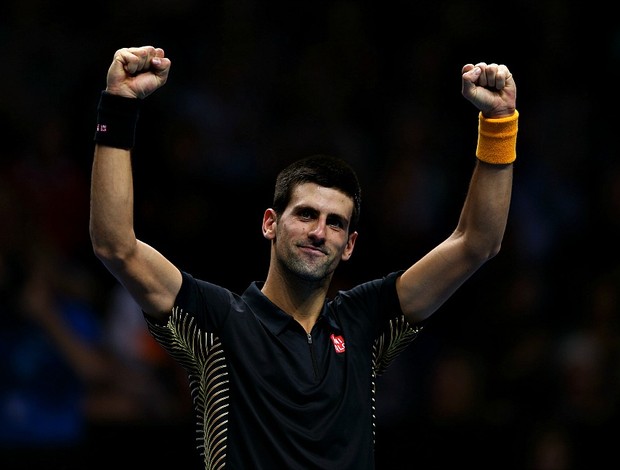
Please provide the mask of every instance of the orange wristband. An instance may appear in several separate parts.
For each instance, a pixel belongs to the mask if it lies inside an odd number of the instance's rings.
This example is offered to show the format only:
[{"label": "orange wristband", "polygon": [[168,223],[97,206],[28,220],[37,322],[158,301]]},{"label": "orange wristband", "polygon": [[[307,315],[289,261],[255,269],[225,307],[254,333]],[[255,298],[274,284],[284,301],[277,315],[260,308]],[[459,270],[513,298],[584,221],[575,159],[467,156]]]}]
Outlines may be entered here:
[{"label": "orange wristband", "polygon": [[516,143],[518,127],[518,118],[519,114],[516,109],[514,114],[508,117],[496,118],[485,118],[480,111],[479,116],[478,139],[476,154],[477,158],[482,161],[493,164],[508,164],[514,162],[516,158]]}]

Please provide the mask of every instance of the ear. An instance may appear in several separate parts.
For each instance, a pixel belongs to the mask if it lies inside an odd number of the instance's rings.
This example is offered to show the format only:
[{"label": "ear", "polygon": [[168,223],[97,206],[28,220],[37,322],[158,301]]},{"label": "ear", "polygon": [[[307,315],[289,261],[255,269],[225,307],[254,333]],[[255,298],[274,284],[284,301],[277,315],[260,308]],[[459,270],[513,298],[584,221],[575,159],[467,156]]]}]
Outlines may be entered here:
[{"label": "ear", "polygon": [[262,227],[263,236],[269,240],[274,240],[276,233],[277,219],[277,215],[273,209],[267,209],[264,214],[263,218]]},{"label": "ear", "polygon": [[358,237],[358,232],[354,232],[350,234],[349,235],[348,240],[345,248],[343,253],[341,257],[342,261],[347,261],[352,255],[357,237]]}]

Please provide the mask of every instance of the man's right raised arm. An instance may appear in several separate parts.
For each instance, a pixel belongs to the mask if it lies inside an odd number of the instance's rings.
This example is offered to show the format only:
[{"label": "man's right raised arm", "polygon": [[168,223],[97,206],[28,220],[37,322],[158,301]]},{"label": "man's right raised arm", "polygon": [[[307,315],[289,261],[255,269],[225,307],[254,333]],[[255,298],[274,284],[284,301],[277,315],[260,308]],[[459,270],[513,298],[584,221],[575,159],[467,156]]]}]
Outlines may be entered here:
[{"label": "man's right raised arm", "polygon": [[106,267],[129,292],[144,311],[151,316],[162,319],[169,315],[181,284],[181,273],[174,265],[155,249],[135,237],[133,221],[133,182],[130,150],[133,146],[134,132],[141,100],[165,84],[171,63],[162,50],[151,46],[118,49],[108,71],[106,89],[103,93],[99,104],[94,156],[91,181],[90,222],[90,236],[94,252]]}]

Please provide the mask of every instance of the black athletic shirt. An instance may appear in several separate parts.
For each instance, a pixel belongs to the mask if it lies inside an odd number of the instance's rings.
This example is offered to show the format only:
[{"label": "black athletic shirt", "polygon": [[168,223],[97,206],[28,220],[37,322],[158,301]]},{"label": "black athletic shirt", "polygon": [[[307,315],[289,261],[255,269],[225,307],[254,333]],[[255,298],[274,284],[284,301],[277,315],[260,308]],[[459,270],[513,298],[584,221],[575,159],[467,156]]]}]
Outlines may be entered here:
[{"label": "black athletic shirt", "polygon": [[146,316],[147,324],[154,337],[187,371],[197,420],[198,450],[204,458],[205,469],[326,470],[367,470],[374,469],[375,379],[401,350],[416,337],[422,326],[407,324],[399,306],[395,285],[400,272],[339,292],[334,299],[326,300],[322,313],[309,335],[295,320],[272,303],[261,292],[262,283],[253,282],[241,296],[222,287],[196,279],[184,271],[182,286],[170,317],[164,326]]}]

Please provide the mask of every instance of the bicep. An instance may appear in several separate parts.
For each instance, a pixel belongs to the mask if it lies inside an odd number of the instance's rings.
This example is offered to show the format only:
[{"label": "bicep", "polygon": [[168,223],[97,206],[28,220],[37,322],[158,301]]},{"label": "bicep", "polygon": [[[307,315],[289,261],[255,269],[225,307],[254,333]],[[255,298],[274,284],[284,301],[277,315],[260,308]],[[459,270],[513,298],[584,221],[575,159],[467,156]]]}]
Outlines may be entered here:
[{"label": "bicep", "polygon": [[482,261],[466,248],[465,236],[453,234],[405,271],[396,283],[397,291],[402,310],[410,323],[414,323],[424,320],[437,310],[481,265]]},{"label": "bicep", "polygon": [[182,275],[178,268],[153,247],[137,239],[137,244],[131,255],[122,260],[104,262],[107,268],[128,291],[144,312],[156,318],[162,319],[169,315],[182,283]]}]

